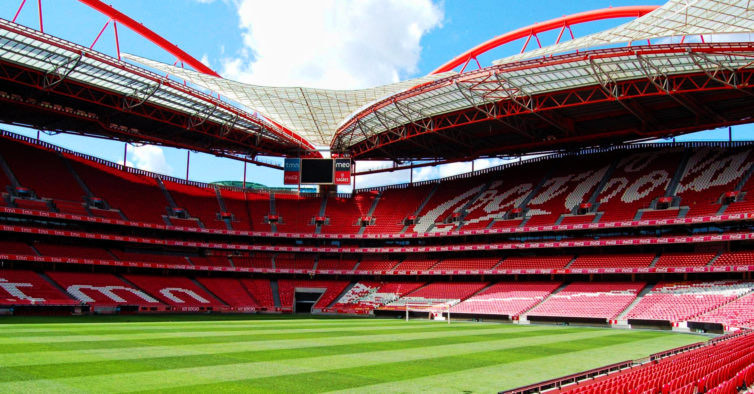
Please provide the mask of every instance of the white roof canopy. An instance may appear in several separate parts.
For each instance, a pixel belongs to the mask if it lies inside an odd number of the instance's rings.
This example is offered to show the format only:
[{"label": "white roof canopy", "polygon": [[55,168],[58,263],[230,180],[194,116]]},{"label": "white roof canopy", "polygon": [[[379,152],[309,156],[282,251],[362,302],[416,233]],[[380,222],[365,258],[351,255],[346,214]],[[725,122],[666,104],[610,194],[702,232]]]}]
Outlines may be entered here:
[{"label": "white roof canopy", "polygon": [[[494,61],[495,65],[580,50],[667,37],[749,33],[754,31],[754,4],[749,0],[670,0],[659,8],[641,17],[607,30],[550,46],[536,49]],[[730,39],[724,41],[736,41]]]},{"label": "white roof canopy", "polygon": [[395,94],[423,83],[446,77],[455,73],[439,74],[366,89],[350,90],[336,90],[299,87],[273,87],[253,85],[216,77],[154,61],[125,53],[125,58],[189,81],[197,85],[218,93],[254,110],[271,120],[298,134],[315,146],[329,146],[338,127],[357,111],[378,100]]}]

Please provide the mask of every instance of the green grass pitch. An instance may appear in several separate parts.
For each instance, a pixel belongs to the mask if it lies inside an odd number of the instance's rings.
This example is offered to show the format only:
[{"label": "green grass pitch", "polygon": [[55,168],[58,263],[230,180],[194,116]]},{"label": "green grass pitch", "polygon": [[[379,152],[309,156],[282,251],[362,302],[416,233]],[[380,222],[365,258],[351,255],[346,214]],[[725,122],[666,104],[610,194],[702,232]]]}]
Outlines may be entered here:
[{"label": "green grass pitch", "polygon": [[351,391],[377,393],[388,392],[495,392],[624,360],[640,358],[658,351],[705,340],[702,336],[649,331],[630,331],[580,327],[524,326],[506,324],[459,322],[451,324],[418,320],[407,322],[396,319],[367,319],[182,316],[94,317],[76,318],[0,318],[0,393],[99,392],[302,392]]}]

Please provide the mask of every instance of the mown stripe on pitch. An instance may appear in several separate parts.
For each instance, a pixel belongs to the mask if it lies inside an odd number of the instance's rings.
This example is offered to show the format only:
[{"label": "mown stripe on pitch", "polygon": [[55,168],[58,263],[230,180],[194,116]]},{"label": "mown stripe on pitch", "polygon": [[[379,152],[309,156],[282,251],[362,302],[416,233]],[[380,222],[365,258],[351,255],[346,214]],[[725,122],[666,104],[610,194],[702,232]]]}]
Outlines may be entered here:
[{"label": "mown stripe on pitch", "polygon": [[404,393],[409,389],[413,392],[496,392],[591,369],[621,361],[641,358],[657,351],[686,345],[704,340],[700,336],[670,334],[670,335],[593,349],[584,350],[506,364],[501,364],[437,375],[426,376],[342,390],[336,393],[368,392],[373,393]]},{"label": "mown stripe on pitch", "polygon": [[213,392],[226,391],[267,392],[273,391],[286,392],[321,392],[374,385],[381,383],[411,379],[421,376],[430,376],[502,364],[507,364],[551,356],[633,342],[641,340],[642,336],[616,334],[592,339],[583,342],[567,341],[557,342],[542,346],[526,346],[509,349],[481,352],[424,359],[420,362],[408,361],[350,368],[336,369],[291,375],[287,375],[283,378],[272,377],[172,388],[166,392]]},{"label": "mown stripe on pitch", "polygon": [[[242,327],[234,330],[215,330],[211,326],[198,331],[185,331],[178,329],[156,333],[150,332],[130,332],[125,334],[109,333],[94,335],[76,335],[19,337],[11,335],[0,335],[0,347],[7,344],[36,343],[54,343],[78,341],[87,342],[121,340],[133,340],[146,338],[153,339],[159,339],[179,337],[190,337],[236,335],[245,334],[261,334],[259,335],[278,333],[282,334],[291,333],[343,332],[373,331],[377,327],[381,330],[402,330],[412,327],[419,327],[415,325],[403,325],[399,324],[383,326],[360,326],[353,327],[346,324],[336,326],[308,328],[300,328],[293,326],[284,328],[246,329]],[[457,328],[473,330],[478,329],[480,325],[469,324],[458,325],[453,329]],[[446,325],[436,324],[437,329],[452,329]]]},{"label": "mown stripe on pitch", "polygon": [[[63,363],[18,367],[0,367],[0,382],[21,380],[50,379],[66,377],[138,372],[170,369],[234,364],[241,362],[257,362],[328,356],[355,353],[363,353],[399,349],[409,349],[434,346],[500,340],[500,333],[479,335],[473,334],[463,336],[401,340],[385,342],[359,343],[345,345],[311,346],[273,351],[265,350],[220,353],[189,356],[148,358],[142,359],[85,362],[79,363]],[[506,339],[524,338],[547,335],[562,334],[563,330],[552,329],[536,331],[524,331],[506,334]]]},{"label": "mown stripe on pitch", "polygon": [[337,369],[374,366],[412,361],[421,364],[420,360],[437,358],[438,354],[464,355],[465,354],[523,348],[534,346],[544,347],[550,343],[581,341],[606,336],[625,336],[629,334],[606,330],[601,330],[524,338],[504,339],[474,343],[468,343],[417,348],[407,352],[400,349],[319,357],[263,362],[241,363],[207,367],[199,367],[130,373],[54,379],[45,379],[0,383],[0,392],[30,392],[63,391],[80,389],[109,392],[119,392],[156,389],[247,380],[251,377],[260,378],[314,373]]},{"label": "mown stripe on pitch", "polygon": [[[248,334],[243,331],[215,333],[210,331],[198,333],[165,333],[165,335],[143,335],[137,334],[126,336],[120,336],[89,338],[81,338],[77,341],[73,338],[66,342],[58,340],[39,343],[17,341],[7,341],[0,345],[0,353],[18,353],[57,350],[78,350],[102,348],[125,348],[137,346],[172,346],[195,343],[221,343],[247,341],[260,341],[280,339],[292,339],[315,338],[346,336],[375,335],[388,332],[398,334],[415,331],[419,328],[414,327],[404,328],[398,327],[380,328],[374,327],[369,330],[332,329],[310,330],[271,330],[262,334]],[[449,331],[455,329],[445,326],[436,325],[432,327],[420,328],[424,331]],[[469,325],[460,329],[471,332],[484,328],[484,325]]]},{"label": "mown stripe on pitch", "polygon": [[[164,346],[132,347],[125,350],[121,348],[103,348],[83,350],[53,351],[0,354],[0,366],[21,366],[57,363],[83,362],[179,356],[192,356],[196,355],[257,350],[271,351],[313,346],[321,346],[419,339],[463,336],[471,333],[463,330],[449,331],[435,331],[417,330],[413,332],[398,335],[388,332],[377,335],[341,336],[337,337],[290,339],[259,341]],[[547,328],[534,326],[519,327],[508,325],[484,325],[488,328],[473,331],[473,335],[495,335],[501,338],[511,332],[525,331],[529,332],[540,331]],[[559,333],[576,332],[576,329],[569,329],[562,327],[553,327],[549,329],[557,329]]]},{"label": "mown stripe on pitch", "polygon": [[377,326],[381,327],[415,325],[421,322],[408,322],[397,320],[387,321],[391,324],[375,324],[374,319],[365,319],[346,324],[342,321],[337,323],[328,321],[328,324],[295,324],[291,322],[287,324],[256,324],[265,321],[249,321],[245,324],[225,324],[225,321],[220,324],[185,325],[165,323],[159,326],[134,323],[128,325],[108,323],[99,323],[95,326],[85,323],[81,325],[69,325],[58,327],[40,328],[38,324],[36,328],[17,329],[1,326],[2,337],[21,337],[75,335],[127,334],[136,332],[143,333],[152,332],[156,333],[168,331],[197,332],[210,329],[219,331],[246,330],[296,329],[311,329],[333,327],[344,325],[351,327],[372,327]]}]

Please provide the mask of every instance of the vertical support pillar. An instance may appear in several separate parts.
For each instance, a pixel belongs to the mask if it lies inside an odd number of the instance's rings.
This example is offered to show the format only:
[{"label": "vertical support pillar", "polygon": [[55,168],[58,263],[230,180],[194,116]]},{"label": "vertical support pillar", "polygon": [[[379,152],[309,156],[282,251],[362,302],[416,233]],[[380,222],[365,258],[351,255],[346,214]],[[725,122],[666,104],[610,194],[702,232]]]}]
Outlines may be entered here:
[{"label": "vertical support pillar", "polygon": [[246,188],[246,183],[247,165],[248,164],[245,160],[244,162],[243,175],[243,183],[242,183],[244,191]]},{"label": "vertical support pillar", "polygon": [[190,150],[187,151],[187,156],[186,173],[186,181],[188,181],[189,177],[190,159]]},{"label": "vertical support pillar", "polygon": [[127,165],[127,148],[128,144],[126,141],[124,144],[124,149],[123,164],[124,169]]}]

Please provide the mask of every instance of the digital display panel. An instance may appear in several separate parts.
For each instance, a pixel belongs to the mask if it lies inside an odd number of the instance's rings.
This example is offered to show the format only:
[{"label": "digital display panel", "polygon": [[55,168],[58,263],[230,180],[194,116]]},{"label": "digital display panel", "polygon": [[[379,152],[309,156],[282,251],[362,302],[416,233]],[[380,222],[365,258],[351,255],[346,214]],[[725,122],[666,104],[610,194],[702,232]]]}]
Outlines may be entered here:
[{"label": "digital display panel", "polygon": [[301,159],[301,184],[333,184],[334,178],[334,170],[333,159]]}]

